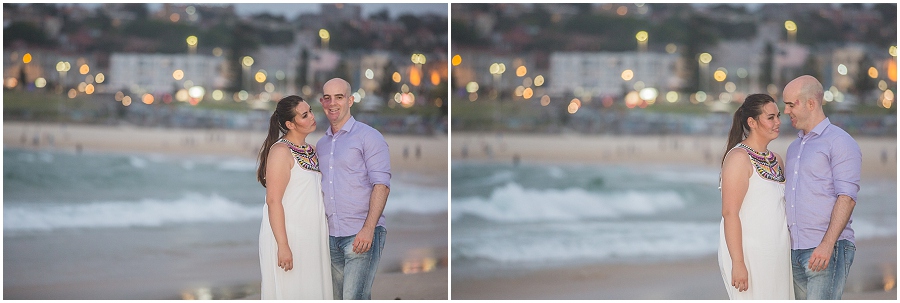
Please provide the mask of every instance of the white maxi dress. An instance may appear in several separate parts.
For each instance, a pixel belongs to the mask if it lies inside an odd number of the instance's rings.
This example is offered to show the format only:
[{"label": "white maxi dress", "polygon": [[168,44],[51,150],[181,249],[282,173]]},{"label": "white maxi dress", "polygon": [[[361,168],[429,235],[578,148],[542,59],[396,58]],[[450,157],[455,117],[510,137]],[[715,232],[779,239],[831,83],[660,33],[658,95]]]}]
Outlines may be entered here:
[{"label": "white maxi dress", "polygon": [[[293,269],[286,272],[277,266],[277,244],[269,222],[268,205],[264,205],[259,237],[259,250],[262,279],[261,284],[261,300],[278,299],[306,299],[329,300],[333,298],[328,231],[321,188],[321,172],[304,168],[299,162],[311,163],[309,158],[303,159],[294,152],[295,158],[290,173],[290,179],[284,194],[282,203],[284,208],[286,233],[293,256]],[[312,160],[316,170],[318,165],[316,160]]]},{"label": "white maxi dress", "polygon": [[730,299],[767,299],[790,300],[794,299],[791,257],[790,235],[787,226],[784,195],[784,183],[762,178],[757,171],[750,176],[748,189],[739,212],[741,222],[744,260],[749,276],[747,291],[741,292],[731,285],[732,279],[732,262],[726,242],[724,230],[724,218],[720,224],[720,241],[718,249],[719,267]]}]

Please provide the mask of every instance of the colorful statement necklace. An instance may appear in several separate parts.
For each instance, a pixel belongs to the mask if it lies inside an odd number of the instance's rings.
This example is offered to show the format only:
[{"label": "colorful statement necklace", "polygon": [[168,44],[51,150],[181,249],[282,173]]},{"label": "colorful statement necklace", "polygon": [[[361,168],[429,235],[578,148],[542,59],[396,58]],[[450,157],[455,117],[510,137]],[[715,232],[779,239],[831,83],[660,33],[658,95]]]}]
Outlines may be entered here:
[{"label": "colorful statement necklace", "polygon": [[290,148],[291,152],[296,160],[301,167],[307,170],[319,172],[319,168],[317,156],[315,151],[309,144],[305,144],[299,147],[287,139],[281,138],[278,142],[285,143]]},{"label": "colorful statement necklace", "polygon": [[747,151],[751,158],[751,162],[760,176],[766,179],[777,182],[785,182],[785,177],[783,173],[782,167],[778,166],[778,162],[775,154],[767,150],[766,152],[760,153],[748,146],[740,142],[736,147],[739,147]]}]

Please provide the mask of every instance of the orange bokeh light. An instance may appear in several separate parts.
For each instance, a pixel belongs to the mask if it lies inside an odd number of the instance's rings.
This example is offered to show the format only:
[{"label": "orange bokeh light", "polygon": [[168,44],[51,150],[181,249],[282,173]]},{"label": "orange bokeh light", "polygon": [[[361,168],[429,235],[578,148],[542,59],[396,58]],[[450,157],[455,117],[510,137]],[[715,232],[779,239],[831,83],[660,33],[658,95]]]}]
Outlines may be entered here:
[{"label": "orange bokeh light", "polygon": [[413,66],[412,66],[409,73],[410,83],[414,86],[418,86],[421,84],[421,80],[422,76],[421,73],[417,67]]}]

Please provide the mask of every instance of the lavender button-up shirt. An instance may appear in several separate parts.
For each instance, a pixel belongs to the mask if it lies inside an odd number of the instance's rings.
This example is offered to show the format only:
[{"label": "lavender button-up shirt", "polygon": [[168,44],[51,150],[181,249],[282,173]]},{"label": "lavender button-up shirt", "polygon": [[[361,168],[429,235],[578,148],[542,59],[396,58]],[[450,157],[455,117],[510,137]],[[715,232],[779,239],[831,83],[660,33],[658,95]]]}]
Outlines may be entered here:
[{"label": "lavender button-up shirt", "polygon": [[[324,195],[325,209],[330,235],[340,237],[355,235],[361,230],[368,214],[371,194],[375,184],[381,184],[390,187],[390,159],[388,146],[382,134],[368,125],[356,121],[352,116],[336,134],[330,126],[324,135],[317,143],[317,151],[322,177],[322,188]],[[377,226],[385,226],[385,218],[383,213],[377,222]]]},{"label": "lavender button-up shirt", "polygon": [[[786,162],[785,205],[788,225],[791,236],[792,249],[804,249],[815,248],[820,244],[829,225],[834,206],[839,195],[845,195],[856,201],[859,188],[862,157],[860,148],[854,139],[845,131],[834,125],[827,118],[804,136],[802,129],[798,134],[799,138],[792,142],[787,151]],[[837,240],[855,241],[851,217],[841,234]]]}]

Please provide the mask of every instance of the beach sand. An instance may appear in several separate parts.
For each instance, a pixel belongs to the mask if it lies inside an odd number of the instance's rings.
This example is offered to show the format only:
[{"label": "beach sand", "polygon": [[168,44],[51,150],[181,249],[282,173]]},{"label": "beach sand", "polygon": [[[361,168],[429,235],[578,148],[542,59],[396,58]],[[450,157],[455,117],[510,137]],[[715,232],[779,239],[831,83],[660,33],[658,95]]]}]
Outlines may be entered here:
[{"label": "beach sand", "polygon": [[[534,270],[511,270],[507,273],[493,273],[484,277],[455,275],[451,279],[451,299],[728,299],[714,253],[713,254],[695,259],[646,263],[611,263],[593,264],[575,267]],[[453,132],[450,159],[479,162],[534,163],[599,163],[625,165],[632,164],[692,165],[717,169],[720,164],[726,138],[713,136],[591,136],[567,134],[557,135],[535,135]],[[857,251],[844,292],[843,299],[876,299],[897,300],[897,242],[895,237],[867,239],[857,241]],[[857,137],[857,141],[864,155],[862,173],[864,179],[887,179],[897,181],[897,138],[872,137]],[[783,156],[794,137],[784,135],[770,144],[769,149]]]},{"label": "beach sand", "polygon": [[[452,160],[464,159],[478,161],[497,161],[511,163],[517,156],[521,163],[533,162],[542,163],[603,163],[620,164],[639,163],[699,165],[718,168],[725,150],[725,136],[623,136],[562,134],[558,135],[530,135],[516,134],[466,133],[454,132],[452,136],[451,155]],[[897,178],[897,138],[887,137],[855,137],[863,154],[862,175],[879,178]],[[782,134],[779,138],[770,143],[769,149],[777,154],[784,156],[789,145],[797,137]]]},{"label": "beach sand", "polygon": [[[126,152],[159,153],[180,155],[212,155],[256,158],[262,143],[266,135],[265,131],[226,130],[146,128],[130,126],[108,126],[19,122],[3,122],[3,143],[5,147],[27,148],[36,149],[49,148],[68,151]],[[413,173],[435,176],[437,184],[446,184],[448,159],[447,154],[448,138],[444,135],[430,137],[387,134],[385,137],[390,149],[392,170],[401,173]],[[307,143],[315,144],[324,134],[324,129],[320,125],[318,131],[308,135]],[[416,151],[417,146],[421,152],[417,155]]]},{"label": "beach sand", "polygon": [[[631,264],[599,264],[570,268],[541,270],[515,276],[501,277],[461,279],[453,278],[451,298],[456,299],[644,299],[654,300],[665,299],[711,299],[728,300],[716,258],[712,256],[685,261]],[[862,299],[897,300],[896,281],[896,238],[882,238],[857,241],[857,250],[844,293],[843,299]]]},{"label": "beach sand", "polygon": [[[257,238],[260,223],[256,221],[175,225],[150,228],[71,230],[62,230],[36,237],[24,235],[4,239],[4,273],[16,272],[16,280],[4,279],[3,299],[259,299],[259,283],[260,275]],[[10,122],[3,124],[4,147],[123,153],[157,153],[170,155],[239,157],[255,159],[265,133],[256,131],[168,129]],[[388,232],[385,247],[373,288],[373,299],[448,299],[448,217],[446,213],[426,215],[400,213],[387,217]],[[395,178],[414,178],[420,185],[445,187],[447,183],[447,136],[425,137],[385,135],[391,150],[392,171]],[[312,133],[307,141],[314,144],[324,133]]]}]

